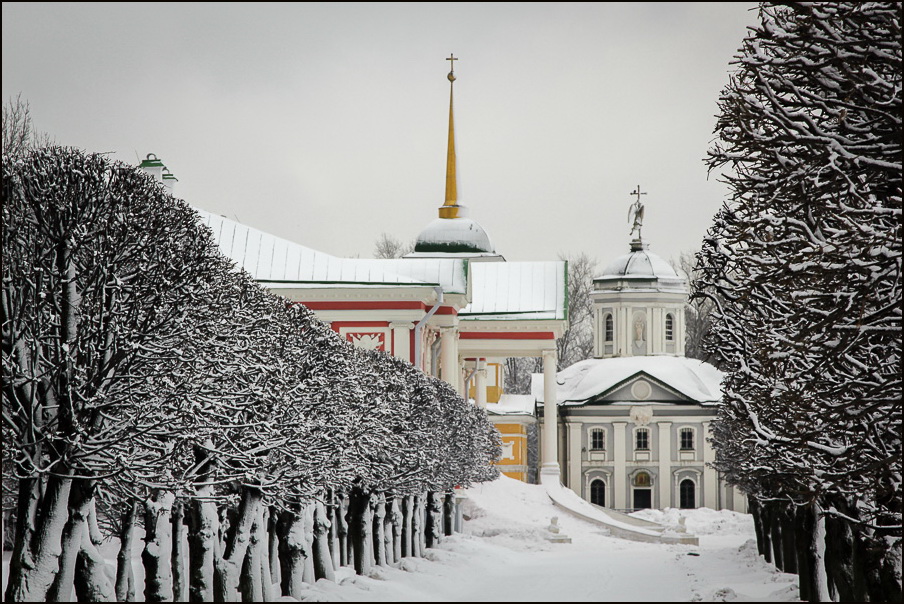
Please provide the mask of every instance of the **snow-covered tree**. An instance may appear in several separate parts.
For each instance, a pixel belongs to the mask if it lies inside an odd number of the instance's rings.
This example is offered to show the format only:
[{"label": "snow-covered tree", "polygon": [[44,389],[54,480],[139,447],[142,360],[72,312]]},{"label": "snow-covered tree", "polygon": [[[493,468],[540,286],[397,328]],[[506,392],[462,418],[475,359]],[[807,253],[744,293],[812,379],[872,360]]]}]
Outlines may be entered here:
[{"label": "snow-covered tree", "polygon": [[901,3],[788,3],[761,5],[761,22],[744,41],[730,82],[720,97],[716,141],[708,158],[710,169],[726,168],[730,196],[707,235],[700,256],[696,295],[710,298],[715,306],[709,348],[726,371],[723,406],[714,427],[718,469],[760,501],[783,500],[812,510],[813,564],[824,564],[819,543],[828,518],[843,521],[855,543],[868,543],[866,559],[846,559],[841,566],[856,564],[870,579],[868,587],[858,587],[841,577],[822,584],[817,567],[808,569],[806,596],[813,601],[827,598],[896,600],[901,598],[901,226],[902,114]]}]

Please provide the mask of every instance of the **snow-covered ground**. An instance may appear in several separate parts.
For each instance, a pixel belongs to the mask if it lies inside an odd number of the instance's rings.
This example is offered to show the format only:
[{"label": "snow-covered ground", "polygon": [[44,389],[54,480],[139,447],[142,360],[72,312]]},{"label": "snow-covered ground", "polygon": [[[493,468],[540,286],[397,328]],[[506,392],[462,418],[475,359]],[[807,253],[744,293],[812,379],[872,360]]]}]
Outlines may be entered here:
[{"label": "snow-covered ground", "polygon": [[[359,577],[346,567],[338,571],[336,584],[322,580],[311,586],[304,599],[315,601],[769,601],[777,602],[799,601],[795,576],[781,573],[757,555],[751,517],[727,511],[700,510],[649,510],[636,515],[679,530],[682,517],[687,531],[700,536],[700,546],[637,543],[611,537],[601,528],[563,513],[552,505],[542,487],[505,478],[469,489],[464,506],[464,533],[448,538],[421,559],[405,559],[400,568],[379,568],[368,577]],[[548,528],[555,515],[562,534],[571,538],[572,543],[551,543]]]}]

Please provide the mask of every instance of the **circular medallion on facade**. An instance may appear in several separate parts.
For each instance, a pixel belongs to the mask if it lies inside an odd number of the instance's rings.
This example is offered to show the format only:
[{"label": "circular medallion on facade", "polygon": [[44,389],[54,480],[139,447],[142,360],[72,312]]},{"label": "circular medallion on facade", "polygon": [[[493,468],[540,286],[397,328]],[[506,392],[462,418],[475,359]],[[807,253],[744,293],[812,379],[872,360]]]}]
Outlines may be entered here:
[{"label": "circular medallion on facade", "polygon": [[652,389],[649,383],[643,380],[638,380],[631,385],[631,392],[635,399],[641,401],[649,399],[652,393]]}]

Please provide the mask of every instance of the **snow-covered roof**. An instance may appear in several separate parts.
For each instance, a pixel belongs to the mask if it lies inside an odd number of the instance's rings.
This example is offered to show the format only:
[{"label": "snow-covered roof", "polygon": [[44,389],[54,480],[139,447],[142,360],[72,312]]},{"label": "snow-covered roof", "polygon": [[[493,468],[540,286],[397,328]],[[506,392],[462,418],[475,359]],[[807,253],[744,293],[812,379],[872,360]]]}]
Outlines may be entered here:
[{"label": "snow-covered roof", "polygon": [[462,320],[566,320],[567,290],[566,262],[562,261],[542,262],[471,262],[470,267],[472,282],[472,298],[470,304],[460,311],[459,316]]},{"label": "snow-covered roof", "polygon": [[502,394],[498,403],[488,403],[486,409],[488,413],[496,415],[534,415],[534,396],[528,395]]},{"label": "snow-covered roof", "polygon": [[[557,404],[581,404],[624,383],[636,375],[643,373],[698,403],[713,403],[721,400],[721,383],[723,374],[713,366],[705,362],[684,357],[660,356],[636,356],[602,359],[591,359],[579,362],[557,373]],[[544,400],[542,374],[536,374],[532,382],[532,394],[539,402]]]},{"label": "snow-covered roof", "polygon": [[420,253],[458,253],[462,252],[473,253],[494,253],[494,248],[486,231],[475,221],[467,217],[459,217],[455,218],[438,218],[429,223],[417,237],[414,251]]},{"label": "snow-covered roof", "polygon": [[274,284],[328,284],[332,287],[358,287],[362,285],[403,285],[426,286],[441,285],[447,293],[467,293],[467,260],[451,258],[432,258],[399,260],[339,258],[278,237],[215,214],[196,208],[204,224],[211,228],[215,240],[221,252],[258,281]]},{"label": "snow-covered roof", "polygon": [[616,259],[610,263],[596,280],[609,279],[629,279],[633,278],[650,279],[683,280],[669,263],[656,254],[649,251],[648,245],[634,240],[631,245],[631,252]]}]

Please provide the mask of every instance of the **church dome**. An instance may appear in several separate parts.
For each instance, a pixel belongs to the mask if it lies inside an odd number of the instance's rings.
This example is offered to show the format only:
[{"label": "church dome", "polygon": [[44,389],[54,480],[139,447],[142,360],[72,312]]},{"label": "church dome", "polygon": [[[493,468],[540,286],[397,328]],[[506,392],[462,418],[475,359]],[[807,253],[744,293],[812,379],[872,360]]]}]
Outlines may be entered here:
[{"label": "church dome", "polygon": [[414,252],[431,253],[487,253],[494,254],[495,250],[487,233],[478,223],[467,217],[457,217],[453,218],[438,218],[429,223],[416,239]]},{"label": "church dome", "polygon": [[642,247],[633,247],[631,252],[616,259],[608,265],[603,273],[603,277],[633,277],[679,279],[681,278],[667,261],[655,254]]},{"label": "church dome", "polygon": [[605,269],[602,275],[594,279],[595,289],[600,290],[616,290],[621,291],[625,289],[638,290],[653,290],[674,292],[686,295],[687,282],[685,277],[678,274],[670,264],[659,256],[649,251],[647,245],[635,239],[631,244],[631,252],[612,261]]}]

